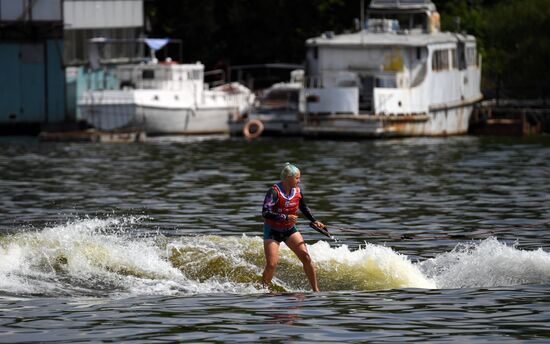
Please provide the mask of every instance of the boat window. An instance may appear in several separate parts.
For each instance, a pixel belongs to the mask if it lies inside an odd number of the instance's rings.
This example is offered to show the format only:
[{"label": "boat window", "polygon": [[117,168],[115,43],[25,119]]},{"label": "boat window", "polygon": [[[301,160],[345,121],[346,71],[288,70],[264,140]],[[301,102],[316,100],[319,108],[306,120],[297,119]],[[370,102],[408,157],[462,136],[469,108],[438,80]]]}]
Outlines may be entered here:
[{"label": "boat window", "polygon": [[380,13],[372,13],[367,20],[367,25],[368,31],[379,32],[400,32],[404,30],[418,30],[425,31],[427,24],[426,14],[422,13],[415,13],[411,14],[405,13],[394,13],[390,14]]},{"label": "boat window", "polygon": [[463,70],[467,67],[466,66],[465,45],[463,41],[459,41],[457,44],[457,50],[458,68],[459,70]]},{"label": "boat window", "polygon": [[142,79],[146,80],[150,80],[155,79],[155,75],[154,70],[146,69],[142,71]]},{"label": "boat window", "polygon": [[394,15],[392,19],[398,20],[397,21],[397,26],[393,26],[394,31],[398,31],[411,28],[410,27],[410,23],[411,19],[410,15],[404,14],[396,14],[398,15]]},{"label": "boat window", "polygon": [[411,17],[411,29],[417,29],[426,30],[426,15],[424,14],[413,14]]},{"label": "boat window", "polygon": [[432,70],[437,71],[448,70],[449,68],[449,51],[446,49],[442,50],[435,50],[433,51],[432,60]]},{"label": "boat window", "polygon": [[467,47],[466,50],[466,62],[468,66],[473,66],[477,65],[477,61],[476,54],[477,56],[476,47]]},{"label": "boat window", "polygon": [[417,47],[416,50],[416,59],[419,60],[421,59],[422,53],[422,49],[421,47]]},{"label": "boat window", "polygon": [[201,78],[201,74],[200,70],[191,70],[190,72],[189,70],[188,79],[191,80],[200,80]]}]

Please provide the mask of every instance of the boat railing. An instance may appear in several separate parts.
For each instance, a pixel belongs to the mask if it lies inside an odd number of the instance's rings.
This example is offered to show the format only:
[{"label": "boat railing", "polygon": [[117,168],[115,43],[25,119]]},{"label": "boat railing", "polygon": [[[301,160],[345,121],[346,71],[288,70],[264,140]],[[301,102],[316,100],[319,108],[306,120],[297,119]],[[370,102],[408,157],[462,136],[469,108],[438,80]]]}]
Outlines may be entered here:
[{"label": "boat railing", "polygon": [[429,8],[432,4],[432,0],[372,0],[369,7],[372,9],[381,9],[392,8],[390,9],[399,8]]},{"label": "boat railing", "polygon": [[323,77],[321,76],[306,76],[308,77],[304,77],[304,87],[307,88],[323,88],[324,86]]},{"label": "boat railing", "polygon": [[189,89],[193,82],[189,81],[165,80],[142,80],[137,82],[133,88],[140,89],[168,90],[171,91],[179,91]]},{"label": "boat railing", "polygon": [[116,74],[120,84],[120,88],[151,89],[159,89],[177,91],[189,88],[189,84],[203,83],[204,71],[199,68],[174,68],[175,63],[165,63],[161,64],[118,66]]},{"label": "boat railing", "polygon": [[139,73],[133,73],[129,70],[115,71],[108,69],[97,71],[88,71],[82,74],[86,90],[114,90],[118,89],[122,90],[135,89],[152,89],[178,91],[189,89],[191,87],[198,87],[190,85],[203,84],[203,79],[191,79],[175,74],[165,78],[150,78]]},{"label": "boat railing", "polygon": [[205,83],[207,83],[210,87],[214,87],[226,84],[226,74],[225,70],[221,69],[213,69],[215,70],[205,71],[204,73]]},{"label": "boat railing", "polygon": [[359,83],[360,83],[358,75],[356,73],[347,71],[341,71],[320,76],[310,76],[304,78],[304,88],[324,88],[331,85],[335,87],[358,87]]}]

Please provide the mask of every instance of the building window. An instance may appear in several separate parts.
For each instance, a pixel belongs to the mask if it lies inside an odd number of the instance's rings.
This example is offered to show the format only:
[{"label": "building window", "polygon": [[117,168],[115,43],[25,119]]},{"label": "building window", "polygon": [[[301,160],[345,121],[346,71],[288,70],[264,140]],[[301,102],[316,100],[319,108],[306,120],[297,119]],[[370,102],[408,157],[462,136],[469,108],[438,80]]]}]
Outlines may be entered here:
[{"label": "building window", "polygon": [[89,61],[90,45],[89,40],[92,38],[102,37],[108,39],[112,39],[113,43],[99,44],[96,46],[98,56],[101,62],[106,63],[122,63],[135,62],[143,60],[144,52],[144,47],[143,43],[137,42],[135,38],[141,36],[141,28],[106,28],[104,29],[68,29],[64,30],[64,60],[66,65],[86,65]]}]

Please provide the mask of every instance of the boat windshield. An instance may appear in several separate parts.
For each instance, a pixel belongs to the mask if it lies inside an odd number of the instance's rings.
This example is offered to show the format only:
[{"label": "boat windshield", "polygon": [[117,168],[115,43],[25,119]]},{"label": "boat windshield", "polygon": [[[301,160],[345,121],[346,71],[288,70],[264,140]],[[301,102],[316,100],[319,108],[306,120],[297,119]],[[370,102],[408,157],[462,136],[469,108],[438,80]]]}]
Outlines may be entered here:
[{"label": "boat windshield", "polygon": [[427,27],[426,15],[422,13],[373,13],[368,17],[367,26],[370,31],[386,31],[399,32],[405,30],[416,30],[425,31]]}]

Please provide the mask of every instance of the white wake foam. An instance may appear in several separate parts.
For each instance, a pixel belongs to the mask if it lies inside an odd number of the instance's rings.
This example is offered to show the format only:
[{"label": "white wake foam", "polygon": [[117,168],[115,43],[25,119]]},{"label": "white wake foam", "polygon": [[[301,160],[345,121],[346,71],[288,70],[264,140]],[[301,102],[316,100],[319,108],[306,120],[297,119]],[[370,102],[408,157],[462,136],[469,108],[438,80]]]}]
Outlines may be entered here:
[{"label": "white wake foam", "polygon": [[[259,236],[226,237],[211,235],[175,237],[133,235],[132,229],[140,218],[122,218],[77,220],[62,225],[0,237],[0,292],[13,294],[66,295],[145,295],[149,294],[170,295],[178,293],[255,293],[268,291],[259,283],[265,262],[262,240]],[[399,288],[443,288],[492,287],[550,283],[550,253],[541,250],[525,251],[490,238],[476,243],[460,244],[454,250],[416,264],[389,247],[368,244],[352,251],[348,246],[331,247],[327,242],[321,241],[307,246],[317,267],[320,288],[324,291],[355,290],[375,290]],[[278,291],[306,291],[310,289],[301,264],[294,254],[283,243],[274,282]]]},{"label": "white wake foam", "polygon": [[512,286],[526,284],[545,284],[550,283],[550,253],[546,252],[541,249],[530,251],[520,250],[514,245],[510,246],[500,242],[495,238],[491,238],[475,243],[460,244],[450,252],[442,254],[421,263],[420,267],[426,276],[434,279],[438,288],[490,287]]}]

